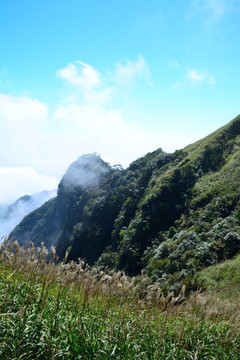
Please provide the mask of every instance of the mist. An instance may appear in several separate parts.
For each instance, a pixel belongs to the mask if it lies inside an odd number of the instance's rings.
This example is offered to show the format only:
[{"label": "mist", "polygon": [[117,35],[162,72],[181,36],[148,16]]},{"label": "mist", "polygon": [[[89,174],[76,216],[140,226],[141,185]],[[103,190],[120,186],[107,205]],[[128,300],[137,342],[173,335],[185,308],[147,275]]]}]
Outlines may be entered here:
[{"label": "mist", "polygon": [[[94,153],[80,156],[76,161],[71,164],[62,179],[60,184],[63,186],[64,191],[70,192],[73,191],[77,188],[81,187],[85,189],[98,186],[99,182],[113,169],[109,164],[103,161],[99,155]],[[28,195],[21,197],[12,204],[0,204],[0,242],[11,233],[12,230],[22,221],[24,217],[50,199],[57,195],[57,190],[53,190],[51,191],[44,191],[30,196]]]},{"label": "mist", "polygon": [[3,241],[4,237],[7,237],[10,233],[21,221],[24,217],[50,199],[56,196],[56,189],[51,191],[43,191],[39,193],[30,196],[26,195],[18,199],[12,204],[0,204],[0,242]]},{"label": "mist", "polygon": [[70,165],[66,173],[63,177],[61,182],[63,186],[65,191],[74,191],[76,187],[80,186],[84,189],[97,186],[102,178],[111,170],[111,166],[107,163],[102,160],[99,155],[95,154],[89,154],[81,156],[74,162]]}]

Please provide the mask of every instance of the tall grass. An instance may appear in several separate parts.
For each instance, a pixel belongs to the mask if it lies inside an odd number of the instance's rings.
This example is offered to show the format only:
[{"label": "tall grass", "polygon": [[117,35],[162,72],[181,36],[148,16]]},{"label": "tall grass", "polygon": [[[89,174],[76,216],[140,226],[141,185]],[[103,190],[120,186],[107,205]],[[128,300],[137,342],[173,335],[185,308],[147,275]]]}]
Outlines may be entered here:
[{"label": "tall grass", "polygon": [[224,303],[210,295],[198,293],[192,294],[187,300],[184,296],[184,288],[177,299],[172,293],[164,298],[159,287],[155,285],[148,286],[144,275],[139,279],[130,279],[122,272],[104,272],[89,268],[83,261],[67,263],[57,262],[54,248],[48,253],[44,246],[36,248],[30,243],[23,247],[19,247],[18,243],[10,240],[1,245],[0,252],[0,359],[147,359],[240,359],[239,307]]}]

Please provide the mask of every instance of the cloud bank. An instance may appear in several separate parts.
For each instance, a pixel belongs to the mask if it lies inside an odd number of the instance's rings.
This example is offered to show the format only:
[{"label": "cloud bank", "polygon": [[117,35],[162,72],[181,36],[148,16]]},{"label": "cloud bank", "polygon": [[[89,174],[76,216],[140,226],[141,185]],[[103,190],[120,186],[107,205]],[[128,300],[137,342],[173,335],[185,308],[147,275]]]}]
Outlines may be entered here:
[{"label": "cloud bank", "polygon": [[105,76],[88,64],[79,60],[68,64],[56,72],[56,76],[63,80],[62,98],[50,110],[47,105],[36,99],[24,96],[15,96],[7,94],[0,94],[0,113],[1,139],[0,156],[1,162],[0,173],[1,177],[0,186],[0,202],[9,202],[25,194],[31,194],[46,189],[51,189],[55,187],[70,164],[82,154],[97,152],[103,159],[113,165],[117,163],[127,166],[130,162],[149,151],[164,145],[164,137],[143,129],[136,123],[127,118],[121,108],[118,99],[128,98],[128,89],[137,87],[139,81],[144,82],[146,87],[150,86],[149,78],[149,69],[143,57],[139,56],[135,61],[126,60],[125,62],[115,64],[112,70],[107,72]]},{"label": "cloud bank", "polygon": [[56,189],[51,191],[44,191],[40,193],[29,196],[25,196],[20,198],[12,204],[8,205],[0,204],[0,243],[3,239],[3,237],[8,236],[13,229],[18,225],[25,216],[40,206],[51,198],[56,196]]},{"label": "cloud bank", "polygon": [[[135,90],[141,83],[141,89],[147,92],[152,86],[148,65],[143,57],[139,56],[135,61],[126,60],[121,63],[116,63],[111,70],[100,72],[92,66],[80,60],[70,63],[56,71],[56,76],[63,81],[61,92],[61,97],[57,103],[50,108],[39,100],[24,96],[14,96],[10,94],[0,94],[0,118],[1,136],[0,157],[1,161],[0,172],[0,203],[13,201],[21,196],[55,188],[68,168],[70,164],[84,154],[99,153],[102,159],[112,165],[121,164],[125,167],[132,161],[141,156],[160,147],[167,151],[173,151],[177,148],[181,148],[189,143],[189,139],[178,134],[157,133],[154,129],[143,128],[137,121],[137,115],[134,121],[126,115],[124,105],[130,106],[136,100],[134,96]],[[210,85],[215,81],[209,73],[193,68],[181,70],[181,64],[175,61],[171,66],[185,72],[184,82],[179,81],[179,86],[185,83],[202,84]]]},{"label": "cloud bank", "polygon": [[43,175],[39,173],[34,169],[30,167],[0,167],[0,204],[6,203],[10,203],[14,201],[18,198],[25,195],[29,195],[40,192],[46,190],[52,190],[56,188],[59,182],[56,177]]}]

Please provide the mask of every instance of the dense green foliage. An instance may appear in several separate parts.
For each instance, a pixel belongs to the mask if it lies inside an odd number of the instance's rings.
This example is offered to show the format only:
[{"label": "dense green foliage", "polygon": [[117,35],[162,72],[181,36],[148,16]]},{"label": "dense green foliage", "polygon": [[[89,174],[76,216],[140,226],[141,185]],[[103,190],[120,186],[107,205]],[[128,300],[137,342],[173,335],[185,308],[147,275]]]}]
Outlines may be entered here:
[{"label": "dense green foliage", "polygon": [[225,302],[219,303],[217,297],[196,293],[179,305],[173,304],[170,294],[164,298],[156,287],[144,288],[144,279],[136,285],[122,273],[114,273],[110,275],[95,272],[82,263],[58,264],[50,260],[46,265],[45,258],[54,259],[54,248],[48,255],[44,247],[37,249],[33,247],[19,248],[18,244],[5,244],[0,247],[0,356],[1,360],[34,359],[47,360],[51,359],[120,360],[128,359],[151,360],[169,360],[238,359],[240,348],[239,319],[239,303],[235,302],[230,306]]},{"label": "dense green foliage", "polygon": [[75,186],[70,191],[64,185],[64,177],[59,186],[58,196],[24,219],[12,234],[22,244],[30,239],[38,246],[43,240],[48,249],[52,245],[56,245],[58,255],[63,258],[67,249],[69,260],[84,259],[91,265],[125,270],[129,275],[139,275],[143,269],[152,281],[157,282],[167,291],[171,290],[179,291],[184,283],[190,290],[196,287],[194,275],[200,269],[233,257],[240,251],[240,194],[239,190],[240,174],[240,115],[230,123],[202,140],[172,154],[168,154],[159,149],[135,161],[125,170],[118,166],[112,168],[97,156],[89,155],[89,160],[93,161],[93,165],[88,165],[88,174],[98,174],[99,169],[104,168],[97,180],[88,186]]}]

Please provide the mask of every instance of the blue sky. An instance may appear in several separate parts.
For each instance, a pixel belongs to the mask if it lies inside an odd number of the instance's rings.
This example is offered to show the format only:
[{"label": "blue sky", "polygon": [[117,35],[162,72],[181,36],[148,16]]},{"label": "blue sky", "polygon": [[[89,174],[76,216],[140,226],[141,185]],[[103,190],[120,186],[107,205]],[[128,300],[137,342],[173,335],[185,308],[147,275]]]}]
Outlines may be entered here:
[{"label": "blue sky", "polygon": [[82,154],[96,152],[112,164],[120,163],[126,166],[134,159],[159,147],[171,152],[203,137],[225,124],[239,114],[240,36],[240,0],[173,0],[169,1],[101,0],[0,0],[0,161],[0,203],[14,200],[17,196],[54,188],[70,163]]}]

